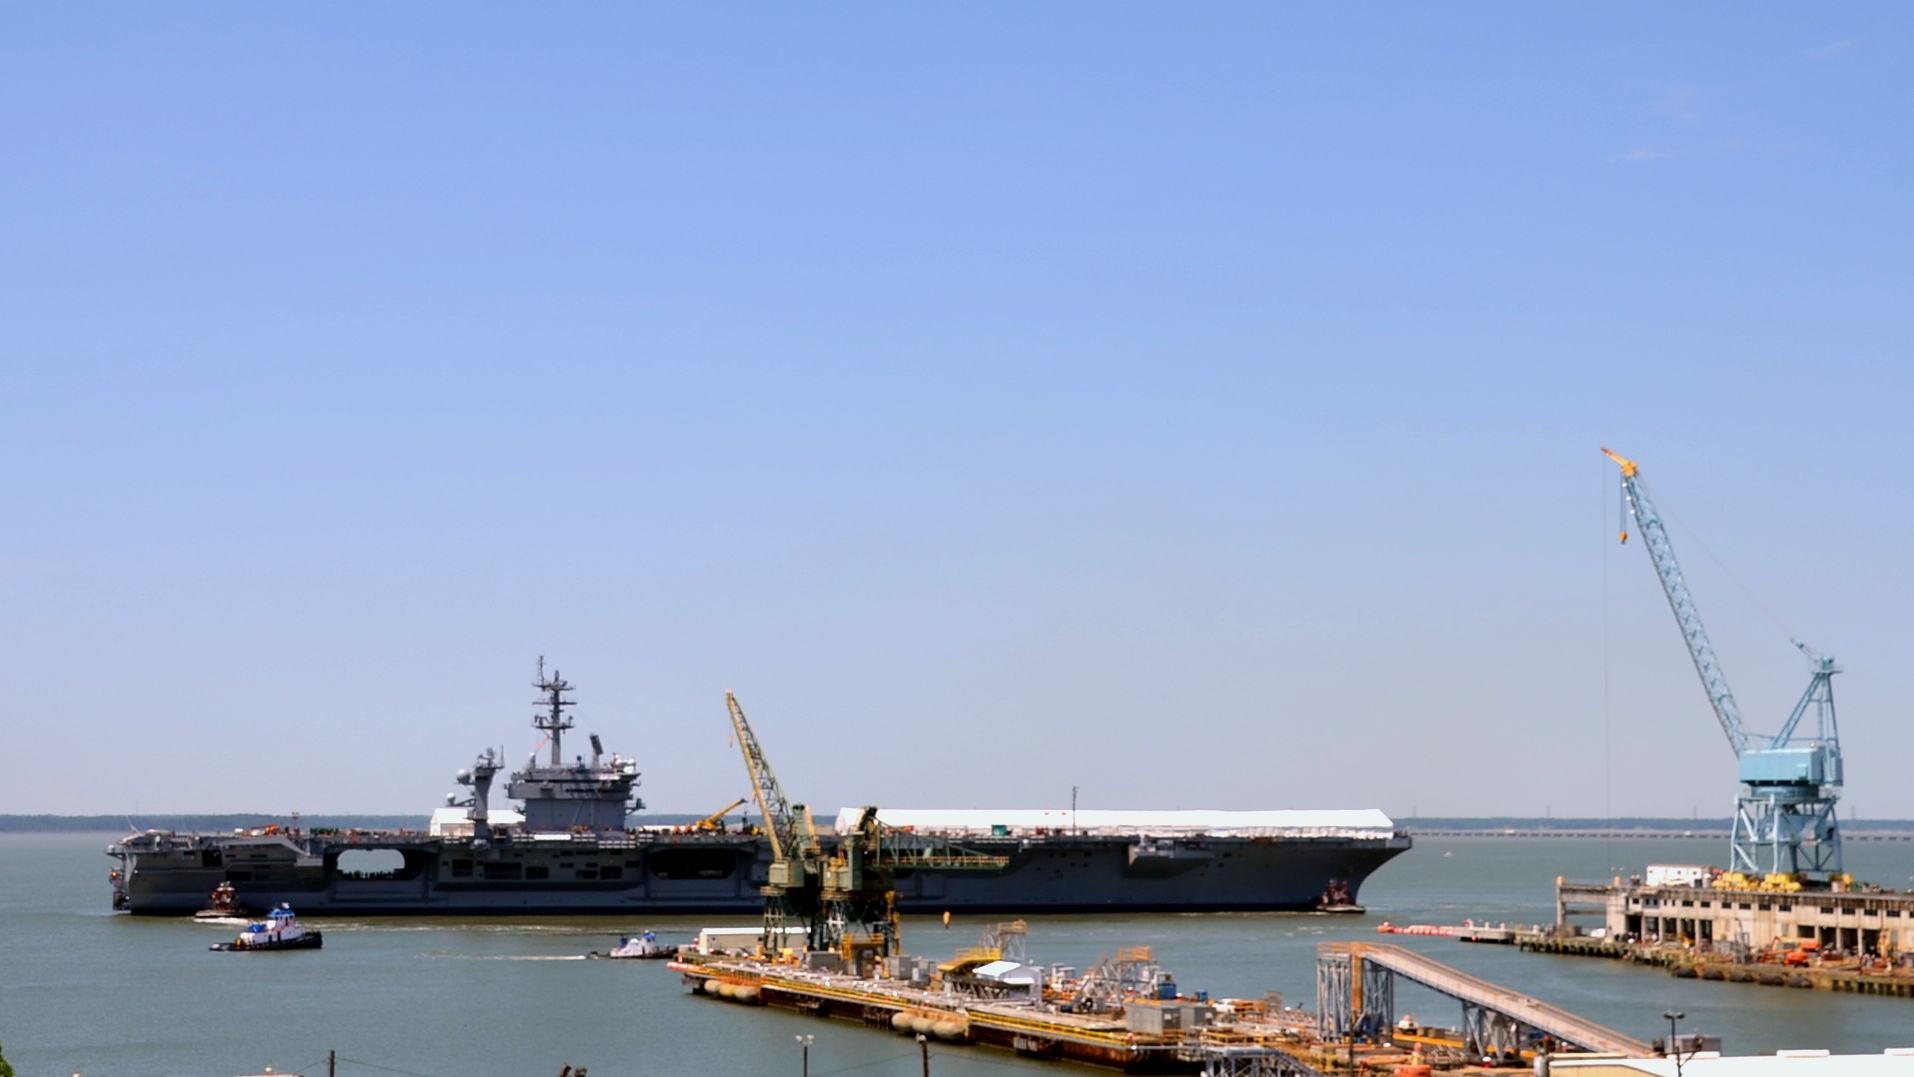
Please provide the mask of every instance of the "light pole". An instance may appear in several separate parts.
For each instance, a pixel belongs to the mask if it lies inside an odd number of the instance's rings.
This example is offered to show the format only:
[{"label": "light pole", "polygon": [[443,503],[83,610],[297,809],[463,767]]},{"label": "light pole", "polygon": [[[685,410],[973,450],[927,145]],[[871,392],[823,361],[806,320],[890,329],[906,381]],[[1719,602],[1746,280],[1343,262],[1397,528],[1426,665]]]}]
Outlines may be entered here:
[{"label": "light pole", "polygon": [[1676,1061],[1677,1077],[1681,1077],[1682,1065],[1681,1053],[1677,1041],[1677,1022],[1685,1017],[1685,1013],[1671,1010],[1665,1012],[1663,1016],[1669,1020],[1671,1032],[1667,1044],[1667,1054],[1672,1055]]},{"label": "light pole", "polygon": [[916,1040],[920,1047],[922,1054],[923,1077],[930,1077],[930,1068],[928,1052],[928,1037],[921,1033],[916,1036]]},{"label": "light pole", "polygon": [[802,1052],[802,1071],[803,1077],[808,1077],[808,1052],[815,1039],[814,1035],[796,1035],[794,1038],[801,1048]]}]

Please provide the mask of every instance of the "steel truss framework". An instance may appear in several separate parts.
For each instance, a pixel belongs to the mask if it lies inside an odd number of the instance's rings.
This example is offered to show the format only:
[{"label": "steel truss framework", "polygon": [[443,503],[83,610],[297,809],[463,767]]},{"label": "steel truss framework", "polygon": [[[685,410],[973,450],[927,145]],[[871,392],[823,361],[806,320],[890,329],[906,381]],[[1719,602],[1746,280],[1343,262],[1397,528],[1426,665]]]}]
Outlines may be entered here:
[{"label": "steel truss framework", "polygon": [[[1318,962],[1318,998],[1319,1032],[1325,1039],[1383,1042],[1391,1035],[1395,1019],[1393,970],[1344,954],[1322,954]],[[1474,1059],[1531,1048],[1545,1034],[1503,1013],[1461,999],[1464,1057]],[[1359,992],[1352,990],[1359,977],[1362,985]]]},{"label": "steel truss framework", "polygon": [[1394,975],[1391,970],[1346,953],[1319,954],[1317,971],[1319,1035],[1328,1040],[1356,1039],[1377,1042],[1390,1034],[1395,1020]]},{"label": "steel truss framework", "polygon": [[1542,1033],[1498,1011],[1464,1002],[1462,1006],[1463,1017],[1464,1055],[1468,1058],[1484,1058],[1530,1048],[1542,1037]]},{"label": "steel truss framework", "polygon": [[1318,1032],[1326,1040],[1386,1042],[1392,1035],[1395,1016],[1394,978],[1400,974],[1417,984],[1456,1000],[1461,1006],[1464,1057],[1473,1060],[1511,1050],[1535,1050],[1551,1041],[1591,1051],[1611,1051],[1632,1056],[1648,1053],[1649,1045],[1540,1001],[1450,968],[1414,951],[1389,944],[1328,942],[1318,945]]},{"label": "steel truss framework", "polygon": [[1240,1045],[1198,1044],[1180,1053],[1186,1061],[1202,1061],[1201,1077],[1323,1077],[1319,1072],[1288,1053],[1275,1048],[1256,1045]]},{"label": "steel truss framework", "polygon": [[1820,875],[1841,873],[1843,864],[1841,839],[1836,817],[1837,800],[1829,796],[1798,797],[1775,791],[1772,787],[1754,787],[1759,793],[1739,797],[1731,850],[1732,870],[1759,877],[1771,873],[1814,873]]}]

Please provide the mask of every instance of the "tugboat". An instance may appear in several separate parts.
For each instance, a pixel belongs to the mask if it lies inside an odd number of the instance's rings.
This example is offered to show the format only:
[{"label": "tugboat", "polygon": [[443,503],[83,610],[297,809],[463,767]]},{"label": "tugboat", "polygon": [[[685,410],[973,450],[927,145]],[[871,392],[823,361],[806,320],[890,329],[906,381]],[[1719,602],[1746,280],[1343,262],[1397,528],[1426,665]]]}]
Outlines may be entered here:
[{"label": "tugboat", "polygon": [[245,922],[248,916],[248,910],[238,899],[235,889],[230,882],[221,882],[210,895],[207,906],[195,913],[194,919],[199,922],[223,923],[228,922]]},{"label": "tugboat", "polygon": [[318,948],[322,947],[322,934],[316,931],[308,932],[298,920],[289,905],[283,904],[270,913],[266,921],[251,923],[234,942],[217,944],[209,949],[224,952],[280,950]]},{"label": "tugboat", "polygon": [[676,948],[665,948],[658,943],[655,933],[648,931],[639,936],[622,938],[620,944],[608,953],[590,952],[585,956],[590,959],[663,959],[675,956]]},{"label": "tugboat", "polygon": [[1318,900],[1316,911],[1324,913],[1341,914],[1360,914],[1366,912],[1366,908],[1355,903],[1348,885],[1343,880],[1332,880],[1326,890]]}]

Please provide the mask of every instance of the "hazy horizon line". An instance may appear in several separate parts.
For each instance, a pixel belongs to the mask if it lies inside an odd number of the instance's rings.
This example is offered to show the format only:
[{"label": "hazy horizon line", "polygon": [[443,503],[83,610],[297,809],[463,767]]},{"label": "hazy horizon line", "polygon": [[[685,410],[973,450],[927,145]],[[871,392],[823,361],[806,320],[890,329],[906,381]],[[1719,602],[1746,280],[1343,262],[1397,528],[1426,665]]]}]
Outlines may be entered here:
[{"label": "hazy horizon line", "polygon": [[[98,813],[92,814],[0,813],[0,832],[116,832],[127,829],[225,829],[285,823],[292,818],[289,813],[231,812],[223,813]],[[1731,817],[1612,816],[1608,817],[1493,816],[1392,816],[1393,822],[1406,829],[1500,830],[1505,829],[1584,831],[1591,830],[1677,830],[1728,829],[1732,824]],[[318,813],[298,816],[305,827],[401,827],[429,823],[429,813]],[[631,814],[632,822],[654,825],[681,825],[708,817],[696,812],[644,812]],[[1842,827],[1861,830],[1914,829],[1914,819],[1843,819]],[[744,817],[756,819],[756,813],[744,813]]]}]

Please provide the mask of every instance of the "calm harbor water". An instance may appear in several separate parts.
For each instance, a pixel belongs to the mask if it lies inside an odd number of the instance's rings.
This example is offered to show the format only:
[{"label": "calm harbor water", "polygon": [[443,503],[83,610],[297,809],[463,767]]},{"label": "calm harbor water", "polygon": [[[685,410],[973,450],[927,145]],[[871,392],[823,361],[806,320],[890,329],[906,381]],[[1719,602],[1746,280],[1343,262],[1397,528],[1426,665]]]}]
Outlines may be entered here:
[{"label": "calm harbor water", "polygon": [[[915,1045],[901,1035],[688,996],[661,963],[576,960],[642,928],[679,942],[715,919],[315,920],[327,936],[324,950],[260,955],[210,953],[205,947],[233,931],[180,921],[119,916],[108,910],[106,835],[0,835],[0,1043],[22,1077],[230,1077],[274,1067],[277,1073],[324,1074],[327,1050],[338,1051],[340,1077],[375,1077],[395,1071],[434,1077],[550,1077],[563,1065],[586,1066],[598,1077],[633,1075],[796,1075],[800,1064],[794,1035],[815,1035],[811,1074],[907,1077],[920,1072]],[[1150,945],[1186,991],[1256,997],[1271,989],[1313,1007],[1315,945],[1326,939],[1376,939],[1377,923],[1550,920],[1554,877],[1598,879],[1653,863],[1709,863],[1726,858],[1721,840],[1430,839],[1379,872],[1360,895],[1370,911],[1363,917],[1257,914],[1039,917],[1031,921],[1031,958],[1083,966],[1119,946]],[[1674,979],[1660,972],[1592,959],[1543,957],[1438,938],[1389,937],[1464,969],[1647,1039],[1665,1028],[1659,1014],[1672,1007],[1689,1014],[1685,1028],[1721,1033],[1730,1054],[1810,1046],[1858,1053],[1914,1044],[1914,1002]],[[933,1046],[933,1072],[943,1075],[1098,1072],[1026,1062],[990,1049]],[[1849,870],[1884,886],[1914,886],[1914,843],[1855,842],[1849,846]],[[983,920],[959,917],[948,931],[929,917],[906,921],[904,942],[914,952],[940,955],[973,942]],[[1432,1023],[1455,1024],[1455,1004],[1401,984],[1397,1006]]]}]

